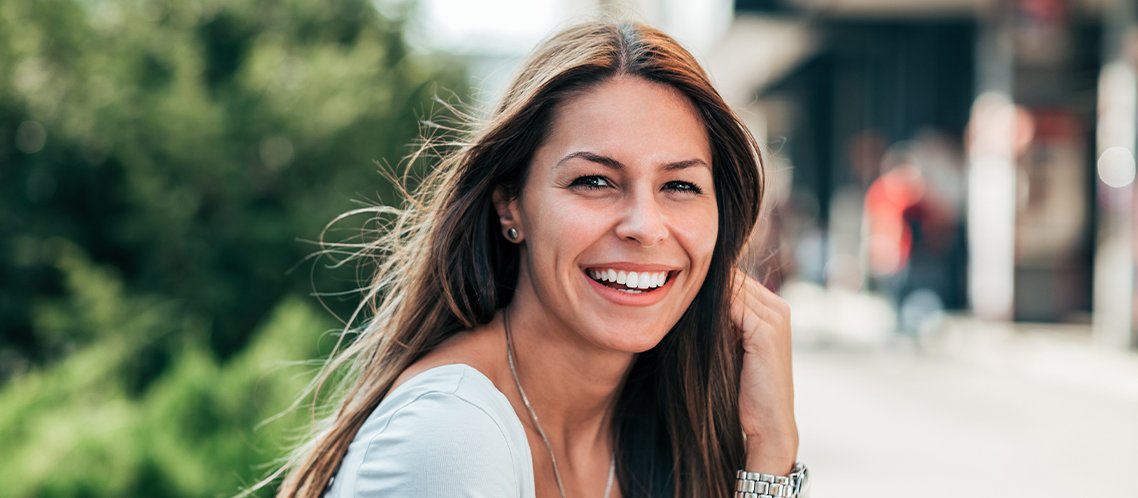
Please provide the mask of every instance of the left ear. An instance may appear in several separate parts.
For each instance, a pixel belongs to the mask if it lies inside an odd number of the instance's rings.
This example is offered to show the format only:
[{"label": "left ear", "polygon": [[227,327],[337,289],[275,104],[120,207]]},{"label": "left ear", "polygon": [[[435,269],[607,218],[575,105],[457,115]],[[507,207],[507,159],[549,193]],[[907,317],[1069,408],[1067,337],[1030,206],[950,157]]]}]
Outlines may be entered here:
[{"label": "left ear", "polygon": [[[494,206],[499,218],[502,235],[512,242],[520,242],[524,233],[524,229],[521,225],[518,207],[518,197],[510,195],[504,187],[499,186],[494,189],[492,196]],[[512,234],[517,234],[517,237],[511,237]],[[515,232],[508,232],[513,228]]]}]

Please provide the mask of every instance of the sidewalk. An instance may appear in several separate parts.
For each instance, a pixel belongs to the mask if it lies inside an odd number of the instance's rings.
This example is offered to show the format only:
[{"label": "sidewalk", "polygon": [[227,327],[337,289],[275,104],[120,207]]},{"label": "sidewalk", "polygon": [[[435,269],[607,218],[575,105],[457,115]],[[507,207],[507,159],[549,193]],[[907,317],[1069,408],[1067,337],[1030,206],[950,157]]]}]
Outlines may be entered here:
[{"label": "sidewalk", "polygon": [[891,334],[892,323],[888,306],[867,297],[788,289],[795,316],[797,410],[801,440],[800,458],[812,468],[813,497],[936,498],[942,497],[1041,498],[1079,496],[1102,498],[1138,498],[1138,353],[1100,349],[1089,342],[1089,331],[1080,328],[982,322],[966,317],[948,317],[916,341]]}]

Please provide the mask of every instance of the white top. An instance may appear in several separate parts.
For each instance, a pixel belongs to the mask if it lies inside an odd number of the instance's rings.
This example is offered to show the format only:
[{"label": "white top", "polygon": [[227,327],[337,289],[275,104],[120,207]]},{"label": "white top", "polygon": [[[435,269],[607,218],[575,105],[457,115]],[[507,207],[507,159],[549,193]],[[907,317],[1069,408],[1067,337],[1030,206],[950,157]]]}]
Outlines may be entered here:
[{"label": "white top", "polygon": [[391,391],[366,420],[352,442],[325,498],[416,497],[453,497],[534,498],[535,492],[531,453],[524,429],[511,404],[487,377],[469,365],[452,364],[432,368],[418,374]]}]

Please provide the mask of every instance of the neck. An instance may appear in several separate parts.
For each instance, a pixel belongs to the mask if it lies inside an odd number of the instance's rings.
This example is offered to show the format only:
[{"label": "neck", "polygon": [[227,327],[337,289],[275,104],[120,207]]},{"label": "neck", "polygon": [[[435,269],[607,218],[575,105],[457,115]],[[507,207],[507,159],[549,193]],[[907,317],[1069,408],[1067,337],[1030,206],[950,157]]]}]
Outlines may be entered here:
[{"label": "neck", "polygon": [[503,313],[508,323],[518,380],[539,420],[542,429],[554,445],[567,453],[588,452],[599,444],[607,447],[611,441],[612,429],[611,418],[619,390],[634,358],[631,353],[602,349],[590,343],[577,334],[560,326],[538,307],[529,305],[525,295],[520,293]]}]

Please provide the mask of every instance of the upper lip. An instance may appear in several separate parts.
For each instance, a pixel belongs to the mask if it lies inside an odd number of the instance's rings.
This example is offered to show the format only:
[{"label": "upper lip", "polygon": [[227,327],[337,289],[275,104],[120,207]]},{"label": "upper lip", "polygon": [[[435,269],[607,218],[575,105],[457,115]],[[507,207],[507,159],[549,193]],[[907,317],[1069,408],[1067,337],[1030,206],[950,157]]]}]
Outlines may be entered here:
[{"label": "upper lip", "polygon": [[627,262],[614,262],[610,263],[599,263],[583,265],[582,269],[612,269],[617,271],[636,272],[667,272],[678,271],[680,268],[674,265],[658,264],[647,264]]}]

